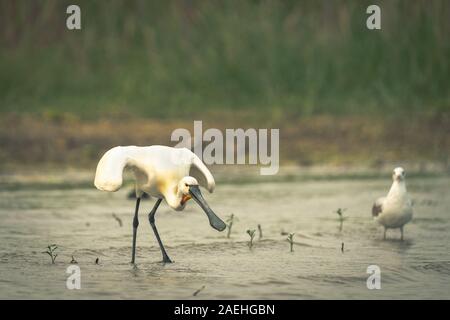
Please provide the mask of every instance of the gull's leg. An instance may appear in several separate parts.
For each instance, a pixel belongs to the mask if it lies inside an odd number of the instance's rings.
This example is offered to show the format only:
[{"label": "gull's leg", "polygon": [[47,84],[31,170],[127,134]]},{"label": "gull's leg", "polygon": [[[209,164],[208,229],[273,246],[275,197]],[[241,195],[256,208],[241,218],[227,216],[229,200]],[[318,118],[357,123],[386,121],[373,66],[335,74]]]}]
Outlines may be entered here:
[{"label": "gull's leg", "polygon": [[156,203],[153,208],[149,214],[149,221],[155,235],[160,247],[162,253],[163,259],[163,263],[172,263],[172,262],[166,252],[164,247],[157,230],[155,223],[155,214],[162,200],[163,199],[158,199]]},{"label": "gull's leg", "polygon": [[403,241],[404,237],[403,239],[404,232],[403,231],[403,227],[400,227],[401,235],[401,241]]},{"label": "gull's leg", "polygon": [[384,240],[386,240],[386,235],[387,229],[388,228],[384,227]]},{"label": "gull's leg", "polygon": [[133,221],[133,234],[132,253],[132,258],[131,263],[135,264],[135,259],[136,243],[137,229],[139,224],[138,217],[138,213],[140,201],[140,197],[138,197],[136,201],[135,213]]}]

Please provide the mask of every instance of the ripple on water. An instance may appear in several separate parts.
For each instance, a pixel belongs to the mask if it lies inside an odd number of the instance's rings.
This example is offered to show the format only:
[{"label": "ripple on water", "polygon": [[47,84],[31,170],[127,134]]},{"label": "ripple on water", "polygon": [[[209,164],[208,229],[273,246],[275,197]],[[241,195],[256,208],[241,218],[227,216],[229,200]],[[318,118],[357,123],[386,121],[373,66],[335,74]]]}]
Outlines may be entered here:
[{"label": "ripple on water", "polygon": [[411,267],[414,269],[420,272],[427,273],[431,272],[429,271],[435,272],[442,275],[450,275],[450,261],[434,261],[432,262],[424,262],[421,264]]}]

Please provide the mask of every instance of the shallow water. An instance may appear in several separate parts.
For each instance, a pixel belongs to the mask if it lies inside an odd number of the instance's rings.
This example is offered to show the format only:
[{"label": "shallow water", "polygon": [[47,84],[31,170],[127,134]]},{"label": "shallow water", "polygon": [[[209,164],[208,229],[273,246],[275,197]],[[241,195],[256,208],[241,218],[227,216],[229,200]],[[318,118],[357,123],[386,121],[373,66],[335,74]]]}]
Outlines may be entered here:
[{"label": "shallow water", "polygon": [[[58,190],[50,188],[0,190],[0,298],[111,299],[123,298],[162,299],[253,299],[366,298],[371,299],[450,298],[450,190],[450,177],[440,178],[418,178],[408,180],[408,186],[415,203],[414,220],[405,227],[405,241],[399,241],[399,230],[390,230],[386,241],[382,240],[383,230],[371,220],[371,205],[374,199],[385,194],[390,184],[389,180],[378,179],[263,183],[219,184],[214,194],[203,194],[211,206],[222,219],[233,213],[237,216],[230,239],[210,227],[205,215],[192,200],[184,212],[173,212],[163,203],[156,216],[156,222],[167,251],[175,263],[166,265],[160,264],[161,254],[146,217],[155,200],[142,200],[141,205],[136,268],[130,265],[132,226],[134,201],[126,199],[127,189],[111,194],[88,188]],[[66,270],[73,254],[81,269],[81,290],[66,290]],[[381,268],[381,290],[367,290],[367,266],[374,264]],[[249,250],[247,229],[257,229],[258,224],[262,225],[263,239],[256,237],[253,248]],[[49,257],[41,252],[52,242],[59,246],[56,264],[52,265]],[[295,232],[294,252],[290,252],[288,242],[282,232]],[[335,211],[338,207],[346,208],[342,231]],[[122,228],[112,216],[113,212],[123,220]],[[203,287],[197,295],[192,294]]]}]

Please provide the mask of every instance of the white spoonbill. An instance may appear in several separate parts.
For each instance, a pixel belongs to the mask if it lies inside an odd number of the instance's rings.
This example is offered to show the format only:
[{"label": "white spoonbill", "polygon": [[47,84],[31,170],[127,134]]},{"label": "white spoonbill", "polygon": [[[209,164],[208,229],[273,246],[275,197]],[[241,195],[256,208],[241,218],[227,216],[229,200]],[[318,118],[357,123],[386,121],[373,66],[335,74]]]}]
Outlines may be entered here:
[{"label": "white spoonbill", "polygon": [[185,148],[175,148],[164,146],[155,145],[146,147],[130,146],[118,146],[107,151],[100,160],[97,166],[94,184],[100,190],[112,192],[117,191],[121,187],[123,180],[123,172],[125,168],[129,168],[133,171],[136,182],[136,204],[133,224],[132,263],[135,263],[136,236],[139,223],[138,214],[140,199],[144,192],[158,200],[149,214],[149,221],[160,247],[164,263],[172,262],[166,252],[155,225],[155,213],[163,198],[172,209],[179,211],[184,209],[187,201],[192,198],[197,202],[207,215],[211,226],[218,231],[223,231],[227,225],[213,212],[204,199],[199,188],[199,184],[212,193],[215,187],[215,182],[211,173],[199,158],[192,152]]},{"label": "white spoonbill", "polygon": [[403,226],[412,219],[413,212],[412,207],[412,203],[407,192],[405,180],[405,172],[403,168],[398,167],[393,170],[392,177],[393,181],[392,185],[386,197],[384,197],[377,199],[372,208],[372,214],[377,222],[384,226],[384,239],[386,239],[386,231],[390,228],[399,228],[401,232],[401,240],[403,240]]}]

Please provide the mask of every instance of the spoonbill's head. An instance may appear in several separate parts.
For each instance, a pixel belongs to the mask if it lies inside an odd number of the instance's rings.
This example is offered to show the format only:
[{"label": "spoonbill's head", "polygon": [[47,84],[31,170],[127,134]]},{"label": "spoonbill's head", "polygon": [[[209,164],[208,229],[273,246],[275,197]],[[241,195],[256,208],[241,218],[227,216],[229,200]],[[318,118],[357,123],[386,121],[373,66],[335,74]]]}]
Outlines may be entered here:
[{"label": "spoonbill's head", "polygon": [[402,167],[398,167],[393,170],[393,173],[392,177],[394,181],[403,181],[405,178],[405,171]]},{"label": "spoonbill's head", "polygon": [[215,214],[204,199],[200,190],[198,182],[195,178],[190,176],[186,176],[179,181],[178,188],[182,195],[181,204],[183,207],[187,201],[191,198],[195,200],[200,207],[201,207],[208,217],[211,227],[219,231],[223,231],[226,227],[225,223]]},{"label": "spoonbill's head", "polygon": [[178,185],[178,189],[182,194],[183,196],[187,198],[185,201],[189,200],[191,198],[190,189],[191,186],[199,186],[198,182],[195,178],[190,176],[185,176],[187,177],[182,178],[179,183]]}]

